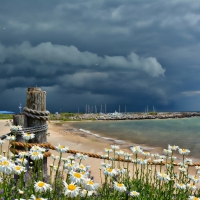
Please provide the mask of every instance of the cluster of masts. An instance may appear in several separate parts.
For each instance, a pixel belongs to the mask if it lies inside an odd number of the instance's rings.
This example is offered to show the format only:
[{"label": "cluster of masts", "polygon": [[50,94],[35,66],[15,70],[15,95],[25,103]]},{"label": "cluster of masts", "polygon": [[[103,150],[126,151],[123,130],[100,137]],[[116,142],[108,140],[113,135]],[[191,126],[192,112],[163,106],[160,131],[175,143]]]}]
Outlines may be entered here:
[{"label": "cluster of masts", "polygon": [[[98,113],[105,113],[106,114],[107,113],[106,104],[103,106],[102,104],[99,109],[98,111],[96,104],[95,106],[91,106],[86,104],[85,112],[86,114],[93,113],[97,114]],[[120,104],[119,107],[118,111],[120,114]],[[126,114],[126,104],[125,106],[125,110],[124,110]],[[79,112],[79,106],[78,108],[78,114]]]}]

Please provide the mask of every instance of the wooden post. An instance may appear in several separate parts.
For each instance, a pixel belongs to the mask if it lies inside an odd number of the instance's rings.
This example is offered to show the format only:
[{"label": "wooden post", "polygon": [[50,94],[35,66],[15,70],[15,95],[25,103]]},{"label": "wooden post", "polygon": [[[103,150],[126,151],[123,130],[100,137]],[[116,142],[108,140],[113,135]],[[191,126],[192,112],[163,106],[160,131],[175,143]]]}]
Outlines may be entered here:
[{"label": "wooden post", "polygon": [[[41,90],[41,88],[35,87],[29,87],[27,91],[26,103],[26,107],[35,111],[46,111],[46,92]],[[25,128],[46,125],[46,120],[42,119],[43,118],[39,119],[29,116],[27,116],[24,114],[13,115],[13,121],[14,125],[21,125]],[[35,133],[35,138],[34,138],[31,140],[29,140],[29,143],[43,143],[47,142],[46,130],[45,130],[43,131],[42,131]],[[44,158],[43,161],[43,171],[46,176],[47,174],[47,158]],[[16,141],[24,142],[24,141],[20,135],[18,137],[17,135]]]},{"label": "wooden post", "polygon": [[[37,87],[35,88],[30,88],[32,87],[28,88],[27,92],[26,107],[33,110],[40,111],[46,111],[46,92],[41,90],[41,89]],[[27,117],[27,123],[28,127],[31,127],[44,125],[46,124],[46,120],[41,119],[37,119],[29,117]],[[39,132],[36,134],[34,139],[30,140],[30,143],[43,143],[47,141],[46,131],[41,131],[43,132]]]}]

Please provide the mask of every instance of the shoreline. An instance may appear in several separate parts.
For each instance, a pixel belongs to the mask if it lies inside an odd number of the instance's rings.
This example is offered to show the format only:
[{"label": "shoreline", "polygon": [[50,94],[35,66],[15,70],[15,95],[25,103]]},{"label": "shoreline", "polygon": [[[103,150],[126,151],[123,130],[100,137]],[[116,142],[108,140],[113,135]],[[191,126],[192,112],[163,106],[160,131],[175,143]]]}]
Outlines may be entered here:
[{"label": "shoreline", "polygon": [[[88,139],[95,138],[95,140],[97,140],[104,143],[108,145],[119,145],[121,150],[128,151],[130,154],[131,152],[130,147],[135,146],[139,146],[145,151],[147,151],[152,154],[157,153],[158,153],[161,155],[165,155],[163,151],[163,148],[159,146],[150,146],[146,144],[139,144],[122,140],[118,140],[115,138],[109,138],[102,136],[101,137],[101,133],[93,133],[87,130],[82,129],[83,131],[76,129],[78,128],[73,127],[73,123],[77,123],[75,122],[64,122],[64,126],[62,127],[66,127],[65,126],[71,129],[74,129],[74,134],[77,135],[81,135],[79,134],[85,135],[81,137],[87,137]],[[182,156],[177,152],[173,155],[177,157],[177,162],[179,162],[182,160]],[[189,155],[187,157],[192,159],[195,163],[200,162],[200,159]],[[167,146],[164,148],[166,149],[169,147]],[[98,134],[98,138],[97,136]],[[66,130],[67,132],[67,129]]]}]

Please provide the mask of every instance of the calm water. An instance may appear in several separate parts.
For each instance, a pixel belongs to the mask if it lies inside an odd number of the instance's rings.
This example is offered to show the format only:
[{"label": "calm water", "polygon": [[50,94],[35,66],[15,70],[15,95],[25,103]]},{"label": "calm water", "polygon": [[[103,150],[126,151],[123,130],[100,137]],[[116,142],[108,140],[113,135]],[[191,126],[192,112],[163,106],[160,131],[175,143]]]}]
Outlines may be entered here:
[{"label": "calm water", "polygon": [[190,155],[200,159],[200,117],[193,117],[195,118],[175,119],[153,120],[122,121],[101,121],[73,123],[73,126],[79,129],[81,128],[87,130],[91,131],[91,132],[100,134],[101,136],[108,137],[135,143],[140,144],[145,144],[149,146],[167,148],[168,144],[177,145],[181,148],[185,148],[191,151]]}]

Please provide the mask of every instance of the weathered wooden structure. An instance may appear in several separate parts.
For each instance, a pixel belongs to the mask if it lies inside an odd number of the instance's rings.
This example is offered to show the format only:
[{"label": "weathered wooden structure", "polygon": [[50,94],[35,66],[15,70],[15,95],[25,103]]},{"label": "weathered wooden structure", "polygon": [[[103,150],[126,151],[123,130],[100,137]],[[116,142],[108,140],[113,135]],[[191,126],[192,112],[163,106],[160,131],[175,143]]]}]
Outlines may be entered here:
[{"label": "weathered wooden structure", "polygon": [[[26,102],[26,106],[24,109],[24,113],[20,114],[13,115],[13,124],[16,125],[20,125],[23,127],[23,131],[26,132],[34,133],[35,135],[34,139],[29,140],[29,143],[46,143],[47,141],[47,134],[46,134],[48,126],[47,125],[47,121],[49,116],[49,111],[46,111],[46,92],[41,90],[41,88],[35,87],[29,87],[27,91]],[[43,169],[45,174],[47,174],[47,157],[44,157],[43,162]],[[22,138],[21,134],[17,134],[16,137],[16,142],[24,142],[26,141]],[[21,146],[21,150],[23,149]]]}]

